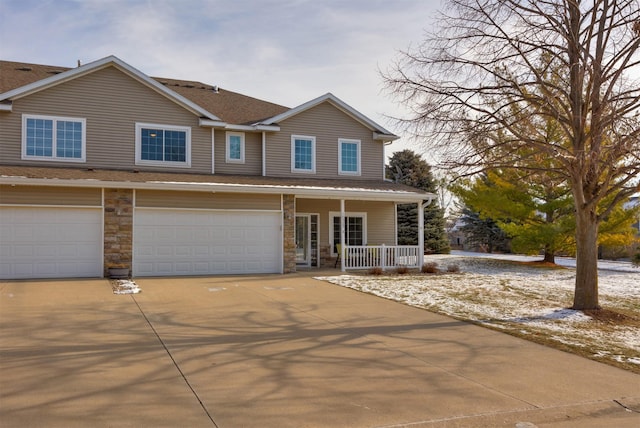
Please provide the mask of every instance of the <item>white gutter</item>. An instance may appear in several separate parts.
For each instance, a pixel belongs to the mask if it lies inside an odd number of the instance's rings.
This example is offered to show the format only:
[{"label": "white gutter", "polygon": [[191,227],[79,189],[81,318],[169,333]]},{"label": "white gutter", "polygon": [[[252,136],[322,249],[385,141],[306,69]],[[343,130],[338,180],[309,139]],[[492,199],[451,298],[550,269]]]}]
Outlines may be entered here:
[{"label": "white gutter", "polygon": [[201,118],[199,120],[199,126],[204,127],[219,127],[223,128],[227,126],[227,123],[222,121],[218,121]]},{"label": "white gutter", "polygon": [[226,122],[200,118],[199,121],[199,126],[203,127],[222,128],[233,131],[266,131],[275,132],[280,131],[280,127],[275,125],[261,125],[257,124],[253,125],[244,125],[230,124]]},{"label": "white gutter", "polygon": [[0,177],[0,184],[13,185],[48,186],[65,186],[91,188],[114,188],[148,190],[193,191],[232,193],[292,194],[299,198],[343,199],[411,203],[422,201],[430,201],[436,198],[436,194],[427,194],[407,192],[350,188],[333,189],[309,186],[248,185],[240,184],[177,182],[141,182],[119,181],[104,181],[92,179],[50,179],[19,177],[6,177]]},{"label": "white gutter", "polygon": [[378,141],[380,140],[386,143],[387,142],[391,142],[400,139],[401,137],[396,135],[390,134],[386,134],[375,132],[373,132],[373,139]]}]

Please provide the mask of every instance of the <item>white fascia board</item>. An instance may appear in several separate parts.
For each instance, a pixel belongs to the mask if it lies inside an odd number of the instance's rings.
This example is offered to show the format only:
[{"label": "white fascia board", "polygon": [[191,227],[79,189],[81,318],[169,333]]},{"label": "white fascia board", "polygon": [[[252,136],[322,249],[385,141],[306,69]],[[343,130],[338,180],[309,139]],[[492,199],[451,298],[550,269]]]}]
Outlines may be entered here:
[{"label": "white fascia board", "polygon": [[11,112],[12,110],[12,103],[8,104],[2,103],[0,103],[0,111]]},{"label": "white fascia board", "polygon": [[350,188],[336,189],[315,187],[295,186],[257,185],[226,184],[220,183],[154,182],[103,181],[92,179],[40,179],[11,176],[0,176],[0,184],[13,185],[56,186],[94,188],[114,188],[148,190],[198,191],[210,192],[235,193],[292,194],[299,198],[316,199],[341,199],[414,203],[421,201],[431,202],[437,196],[429,193],[420,193]]},{"label": "white fascia board", "polygon": [[257,130],[259,131],[272,132],[277,132],[281,130],[280,126],[276,125],[266,125],[256,124],[252,126]]},{"label": "white fascia board", "polygon": [[229,130],[242,131],[280,131],[280,126],[271,126],[249,125],[238,125],[228,124],[224,127]]},{"label": "white fascia board", "polygon": [[402,137],[392,134],[382,134],[377,132],[373,132],[373,139],[378,141],[382,141],[386,143],[389,143],[396,140],[400,139]]},{"label": "white fascia board", "polygon": [[199,121],[199,126],[203,127],[222,128],[226,127],[228,124],[225,122],[216,120],[212,120],[200,118]]},{"label": "white fascia board", "polygon": [[395,136],[395,135],[344,102],[331,93],[328,93],[300,105],[260,123],[264,125],[269,125],[280,122],[305,111],[326,101],[329,101],[341,110],[380,135]]},{"label": "white fascia board", "polygon": [[254,131],[257,129],[253,126],[249,125],[244,125],[226,124],[225,129],[232,131]]},{"label": "white fascia board", "polygon": [[202,127],[223,128],[227,130],[234,131],[279,131],[281,127],[277,126],[264,126],[256,124],[252,125],[243,125],[231,124],[221,121],[217,121],[200,118],[199,125]]},{"label": "white fascia board", "polygon": [[217,116],[205,110],[196,104],[177,93],[169,89],[163,85],[115,56],[112,55],[66,71],[58,74],[32,83],[1,94],[0,95],[0,100],[20,98],[39,91],[79,77],[113,65],[114,66],[136,80],[151,88],[195,114],[214,120],[221,120]]}]

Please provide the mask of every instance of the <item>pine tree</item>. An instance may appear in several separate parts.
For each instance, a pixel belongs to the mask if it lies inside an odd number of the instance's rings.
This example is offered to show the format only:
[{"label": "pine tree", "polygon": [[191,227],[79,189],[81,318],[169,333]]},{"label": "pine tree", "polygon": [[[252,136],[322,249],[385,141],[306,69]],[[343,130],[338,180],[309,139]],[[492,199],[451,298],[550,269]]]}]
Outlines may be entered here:
[{"label": "pine tree", "polygon": [[460,229],[465,235],[467,245],[480,247],[489,253],[498,252],[505,253],[510,252],[510,239],[506,232],[500,228],[496,222],[490,218],[483,218],[481,214],[467,207],[462,209],[462,215],[461,220],[463,225]]},{"label": "pine tree", "polygon": [[[394,153],[386,169],[387,178],[391,179],[396,182],[404,184],[429,192],[436,193],[436,183],[432,174],[430,165],[416,153],[408,149]],[[425,251],[436,253],[449,253],[450,247],[445,231],[444,210],[438,206],[435,200],[428,205],[424,207],[424,239]],[[398,245],[418,245],[418,213],[416,204],[400,204],[397,211],[398,223]]]}]

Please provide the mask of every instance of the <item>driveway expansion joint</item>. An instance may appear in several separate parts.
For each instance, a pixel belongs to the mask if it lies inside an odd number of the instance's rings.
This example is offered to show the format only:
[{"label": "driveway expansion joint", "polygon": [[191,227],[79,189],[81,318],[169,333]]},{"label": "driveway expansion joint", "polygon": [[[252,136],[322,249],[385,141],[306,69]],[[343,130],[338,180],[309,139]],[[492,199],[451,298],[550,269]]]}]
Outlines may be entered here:
[{"label": "driveway expansion joint", "polygon": [[189,381],[177,362],[153,325],[133,295],[131,297],[140,312],[169,357],[182,378],[189,389],[192,393],[207,416],[212,423],[215,428],[219,428],[212,416],[206,407],[204,403]]}]

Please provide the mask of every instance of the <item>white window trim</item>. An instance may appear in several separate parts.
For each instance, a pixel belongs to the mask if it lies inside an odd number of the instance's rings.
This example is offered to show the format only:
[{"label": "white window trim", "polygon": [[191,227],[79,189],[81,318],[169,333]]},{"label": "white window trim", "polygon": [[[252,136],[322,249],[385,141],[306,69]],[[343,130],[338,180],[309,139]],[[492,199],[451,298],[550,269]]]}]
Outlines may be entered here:
[{"label": "white window trim", "polygon": [[[334,217],[340,217],[340,212],[329,212],[329,239],[331,255],[333,256],[337,256],[337,253],[334,252],[335,243],[334,242]],[[359,217],[363,218],[363,245],[367,245],[368,240],[367,235],[367,212],[345,212],[345,221],[347,217]],[[345,233],[345,240],[347,237]]]},{"label": "white window trim", "polygon": [[[316,173],[316,137],[312,136],[296,135],[291,135],[291,172],[299,173],[314,174]],[[305,169],[300,169],[295,167],[295,139],[306,140],[310,140],[312,144],[312,166],[311,170]]]},{"label": "white window trim", "polygon": [[[143,165],[167,167],[187,168],[191,167],[191,127],[146,123],[135,123],[135,165]],[[174,131],[181,131],[186,133],[186,153],[185,162],[165,161],[145,160],[141,159],[141,132],[143,128],[151,128]]]},{"label": "white window trim", "polygon": [[[245,164],[245,132],[235,132],[227,131],[225,136],[226,142],[225,146],[226,148],[226,163],[234,163]],[[230,144],[231,142],[229,137],[236,136],[240,137],[241,144],[240,149],[240,159],[234,159],[230,157]]]},{"label": "white window trim", "polygon": [[[54,116],[27,114],[22,114],[22,139],[21,160],[36,160],[60,162],[67,162],[86,163],[86,119],[82,118]],[[28,119],[34,119],[53,120],[53,139],[52,156],[43,156],[27,155],[27,133],[26,131]],[[57,157],[57,146],[57,122],[60,121],[81,122],[82,126],[81,157],[79,158]]]},{"label": "white window trim", "polygon": [[[338,141],[338,174],[340,175],[361,176],[361,140],[347,139],[340,138]],[[343,171],[342,166],[342,143],[357,144],[357,171]]]}]

